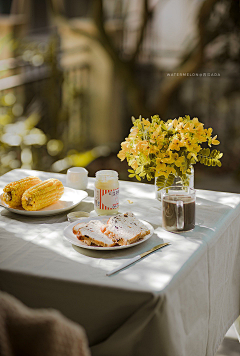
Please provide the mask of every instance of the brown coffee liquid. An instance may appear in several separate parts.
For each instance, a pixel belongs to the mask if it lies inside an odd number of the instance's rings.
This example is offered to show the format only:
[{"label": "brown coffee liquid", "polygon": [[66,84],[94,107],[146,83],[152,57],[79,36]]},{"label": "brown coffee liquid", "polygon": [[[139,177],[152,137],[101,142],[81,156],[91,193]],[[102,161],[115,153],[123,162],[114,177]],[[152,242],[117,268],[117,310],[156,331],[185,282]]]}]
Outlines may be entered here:
[{"label": "brown coffee liquid", "polygon": [[[165,229],[169,231],[173,231],[177,232],[178,231],[188,231],[194,229],[195,225],[195,201],[190,197],[182,196],[178,198],[169,196],[165,198],[163,198],[162,205],[162,225]],[[184,220],[183,229],[181,229],[181,230],[177,228],[177,210],[176,203],[177,205],[177,200],[179,200],[183,201],[183,206]]]}]

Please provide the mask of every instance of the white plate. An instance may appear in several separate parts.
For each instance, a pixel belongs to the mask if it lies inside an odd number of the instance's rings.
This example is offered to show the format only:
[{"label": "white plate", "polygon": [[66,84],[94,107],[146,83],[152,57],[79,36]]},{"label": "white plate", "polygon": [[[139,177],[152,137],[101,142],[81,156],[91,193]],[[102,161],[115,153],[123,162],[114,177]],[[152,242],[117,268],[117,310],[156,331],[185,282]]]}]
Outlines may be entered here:
[{"label": "white plate", "polygon": [[0,195],[0,203],[3,207],[12,212],[15,213],[22,215],[41,216],[45,216],[59,214],[63,212],[68,211],[70,210],[76,206],[84,199],[88,196],[88,193],[82,190],[76,190],[71,188],[65,187],[64,188],[64,192],[62,196],[58,202],[49,206],[38,211],[28,211],[21,208],[15,209],[17,208],[10,208],[2,199],[3,194]]},{"label": "white plate", "polygon": [[64,237],[70,242],[74,245],[87,249],[98,250],[114,250],[127,248],[135,246],[147,240],[152,236],[154,232],[154,228],[147,222],[143,220],[139,220],[150,230],[150,234],[147,235],[142,239],[132,244],[128,245],[119,246],[107,247],[93,246],[89,246],[78,240],[72,230],[75,225],[79,222],[88,222],[91,220],[100,220],[104,223],[112,216],[101,216],[99,217],[85,218],[78,221],[73,222],[67,226],[64,230]]}]

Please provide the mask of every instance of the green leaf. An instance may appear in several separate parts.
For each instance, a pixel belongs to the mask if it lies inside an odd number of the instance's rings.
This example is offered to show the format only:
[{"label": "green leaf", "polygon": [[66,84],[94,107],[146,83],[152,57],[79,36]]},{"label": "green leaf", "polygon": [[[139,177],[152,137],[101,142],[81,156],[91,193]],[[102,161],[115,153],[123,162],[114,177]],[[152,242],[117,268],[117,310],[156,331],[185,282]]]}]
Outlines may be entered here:
[{"label": "green leaf", "polygon": [[171,172],[168,176],[168,177],[165,183],[165,187],[166,185],[167,187],[173,185],[174,179],[175,177]]},{"label": "green leaf", "polygon": [[218,152],[216,149],[213,149],[210,155],[211,157],[215,158],[217,156]]},{"label": "green leaf", "polygon": [[210,155],[210,149],[208,148],[206,148],[205,155],[208,156]]},{"label": "green leaf", "polygon": [[163,188],[164,188],[166,180],[165,176],[162,175],[162,176],[157,177],[156,184],[158,186],[158,190],[162,189]]}]

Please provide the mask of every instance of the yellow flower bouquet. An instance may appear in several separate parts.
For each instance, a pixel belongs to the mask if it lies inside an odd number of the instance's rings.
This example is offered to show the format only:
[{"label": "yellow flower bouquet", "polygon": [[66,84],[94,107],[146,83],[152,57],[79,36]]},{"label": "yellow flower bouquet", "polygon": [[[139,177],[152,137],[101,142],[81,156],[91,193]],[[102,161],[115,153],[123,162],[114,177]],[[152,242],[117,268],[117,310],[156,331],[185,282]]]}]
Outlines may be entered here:
[{"label": "yellow flower bouquet", "polygon": [[139,117],[139,120],[132,117],[133,125],[129,135],[121,145],[121,149],[118,155],[122,162],[125,158],[132,169],[129,169],[129,177],[136,177],[139,181],[143,178],[147,178],[148,182],[156,177],[156,183],[160,189],[172,185],[175,177],[180,177],[183,184],[188,185],[192,166],[197,162],[209,166],[221,166],[220,158],[224,155],[216,149],[211,150],[208,148],[202,148],[202,145],[205,141],[209,147],[220,143],[217,139],[217,134],[212,138],[212,128],[205,129],[203,123],[199,122],[198,118],[191,119],[189,115],[175,119],[171,119],[166,122],[160,119],[158,115],[153,115],[150,120]]}]

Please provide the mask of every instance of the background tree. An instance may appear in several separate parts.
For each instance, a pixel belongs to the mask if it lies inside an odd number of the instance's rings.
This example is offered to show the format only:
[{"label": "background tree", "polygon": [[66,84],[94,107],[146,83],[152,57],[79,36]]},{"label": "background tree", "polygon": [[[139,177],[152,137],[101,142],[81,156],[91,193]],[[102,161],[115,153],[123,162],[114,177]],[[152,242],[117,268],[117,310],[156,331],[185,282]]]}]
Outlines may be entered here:
[{"label": "background tree", "polygon": [[[137,115],[149,116],[157,112],[163,119],[167,117],[167,112],[172,97],[177,90],[186,79],[186,76],[165,76],[159,85],[154,96],[154,102],[148,100],[146,89],[140,84],[138,76],[138,58],[144,39],[148,23],[150,23],[157,5],[150,7],[150,0],[143,0],[142,5],[142,16],[141,23],[132,53],[127,58],[123,58],[122,53],[112,39],[106,28],[106,17],[104,11],[104,0],[93,0],[91,14],[93,23],[95,24],[95,32],[88,32],[85,28],[74,27],[68,20],[64,14],[64,7],[62,1],[52,0],[51,4],[54,16],[58,23],[66,25],[74,32],[88,37],[100,43],[111,59],[116,69],[116,73],[122,81],[126,91],[127,99],[133,115]],[[229,38],[226,37],[230,33],[234,33],[239,40],[239,1],[233,0],[204,0],[200,6],[197,17],[197,41],[191,47],[186,49],[180,64],[171,72],[180,73],[193,73],[200,69],[207,61],[205,50],[212,43],[216,42],[216,39],[225,34],[226,50],[227,50]],[[123,31],[125,25],[124,21],[126,16],[122,15]],[[218,21],[213,21],[213,15],[217,16]],[[239,49],[235,59],[239,59]],[[222,59],[225,55],[221,54]],[[221,8],[217,6],[221,4]]]}]

